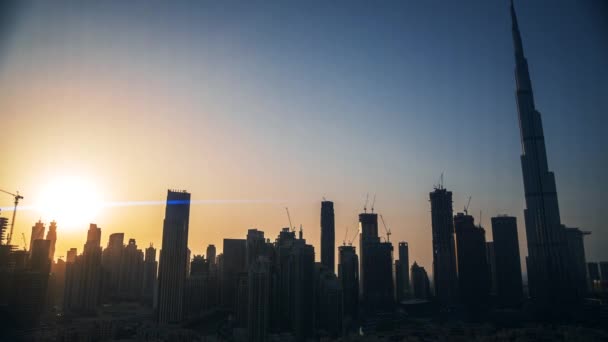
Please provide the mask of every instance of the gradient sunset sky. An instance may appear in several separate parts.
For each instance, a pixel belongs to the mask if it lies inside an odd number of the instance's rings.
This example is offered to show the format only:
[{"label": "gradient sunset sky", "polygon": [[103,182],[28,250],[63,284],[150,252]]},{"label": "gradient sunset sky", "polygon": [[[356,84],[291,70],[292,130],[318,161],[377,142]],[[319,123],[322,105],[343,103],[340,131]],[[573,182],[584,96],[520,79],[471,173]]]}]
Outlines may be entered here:
[{"label": "gradient sunset sky", "polygon": [[[444,171],[446,188],[454,192],[454,211],[460,211],[472,195],[470,211],[485,227],[491,241],[490,217],[499,214],[517,215],[522,256],[527,255],[523,219],[524,197],[519,155],[521,151],[516,107],[511,27],[507,1],[417,1],[390,2],[316,1],[289,2],[213,1],[174,2],[166,1],[67,1],[3,2],[0,42],[0,189],[21,191],[23,209],[18,211],[13,242],[22,246],[21,232],[28,238],[36,220],[58,220],[57,257],[73,246],[81,252],[89,222],[96,222],[102,229],[102,246],[112,232],[125,232],[125,238],[135,238],[140,248],[161,244],[166,189],[184,189],[192,193],[189,245],[194,255],[203,253],[208,244],[215,244],[221,253],[223,238],[243,238],[248,228],[260,228],[272,241],[288,222],[284,207],[289,207],[294,225],[303,225],[305,238],[312,242],[319,260],[320,202],[323,196],[336,203],[336,244],[341,244],[347,226],[352,238],[357,228],[357,214],[362,211],[366,193],[377,194],[376,211],[382,213],[392,232],[391,241],[409,241],[411,258],[432,271],[429,193]],[[593,233],[586,238],[587,261],[608,260],[606,214],[608,151],[605,134],[608,124],[608,3],[601,0],[515,1],[538,108],[543,118],[550,168],[556,175],[562,222]],[[75,195],[87,190],[106,206],[90,215]],[[1,216],[12,216],[12,198],[0,196]],[[36,206],[45,195],[46,202],[62,208],[57,216]],[[70,211],[84,222],[71,222]]]}]

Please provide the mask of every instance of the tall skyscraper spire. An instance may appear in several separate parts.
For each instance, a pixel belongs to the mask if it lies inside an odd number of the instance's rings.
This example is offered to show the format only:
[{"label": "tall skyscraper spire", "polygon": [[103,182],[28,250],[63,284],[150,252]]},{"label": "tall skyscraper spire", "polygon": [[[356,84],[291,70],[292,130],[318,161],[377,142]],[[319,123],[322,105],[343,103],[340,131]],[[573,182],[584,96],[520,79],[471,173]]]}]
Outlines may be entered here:
[{"label": "tall skyscraper spire", "polygon": [[564,227],[561,224],[554,173],[549,172],[541,116],[535,107],[529,73],[514,7],[511,0],[512,31],[515,56],[515,63],[516,93],[522,148],[521,161],[526,203],[524,214],[529,255],[527,261],[530,295],[542,309],[564,301],[571,291],[571,282],[566,269],[567,265],[567,253]]}]

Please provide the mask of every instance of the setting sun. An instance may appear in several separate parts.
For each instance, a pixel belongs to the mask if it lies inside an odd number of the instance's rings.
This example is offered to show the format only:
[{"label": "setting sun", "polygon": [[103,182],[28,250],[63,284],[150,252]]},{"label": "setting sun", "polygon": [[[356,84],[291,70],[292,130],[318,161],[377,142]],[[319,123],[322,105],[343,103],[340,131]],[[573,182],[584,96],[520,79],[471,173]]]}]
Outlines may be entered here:
[{"label": "setting sun", "polygon": [[65,178],[56,179],[46,184],[43,188],[37,199],[36,208],[40,215],[42,220],[48,221],[53,220],[57,221],[63,228],[72,229],[80,227],[85,227],[88,223],[93,222],[101,210],[103,204],[98,190],[93,182],[79,177],[63,177]]}]

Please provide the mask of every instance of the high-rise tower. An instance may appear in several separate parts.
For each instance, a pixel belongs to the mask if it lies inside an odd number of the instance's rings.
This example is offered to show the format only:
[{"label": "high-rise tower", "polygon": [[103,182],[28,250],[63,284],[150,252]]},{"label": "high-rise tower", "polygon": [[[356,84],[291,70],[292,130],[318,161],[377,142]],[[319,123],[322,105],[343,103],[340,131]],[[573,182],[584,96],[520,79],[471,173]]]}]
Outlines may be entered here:
[{"label": "high-rise tower", "polygon": [[46,240],[50,240],[49,257],[52,263],[53,259],[54,261],[55,248],[57,237],[56,231],[57,227],[56,223],[57,222],[53,221],[50,224],[49,229],[47,233]]},{"label": "high-rise tower", "polygon": [[32,226],[30,244],[29,243],[30,250],[30,254],[33,247],[34,241],[40,239],[44,239],[44,235],[45,229],[44,223],[43,223],[39,220],[40,221],[36,222],[34,226]]},{"label": "high-rise tower", "polygon": [[334,272],[335,266],[335,223],[333,202],[329,201],[322,201],[321,206],[321,263],[329,270]]},{"label": "high-rise tower", "polygon": [[160,254],[160,259],[158,277],[158,320],[159,324],[163,324],[181,321],[183,316],[183,306],[184,288],[188,258],[188,247],[187,249],[189,221],[190,201],[191,195],[185,191],[175,191],[169,190],[167,194],[167,200],[163,231],[162,248]]},{"label": "high-rise tower", "polygon": [[541,117],[535,106],[528,66],[523,50],[523,46],[514,7],[511,0],[512,33],[514,47],[515,63],[516,95],[522,148],[521,161],[525,194],[526,206],[524,213],[528,250],[527,266],[529,283],[530,295],[541,308],[547,308],[561,303],[573,294],[572,285],[572,280],[567,269],[568,259],[565,230],[561,225],[555,179],[553,172],[549,171],[548,166]]},{"label": "high-rise tower", "polygon": [[430,194],[432,222],[433,250],[433,274],[435,290],[435,294],[440,305],[446,307],[450,307],[455,305],[457,301],[457,287],[458,281],[456,263],[452,198],[452,192],[448,191],[441,185],[434,189]]}]

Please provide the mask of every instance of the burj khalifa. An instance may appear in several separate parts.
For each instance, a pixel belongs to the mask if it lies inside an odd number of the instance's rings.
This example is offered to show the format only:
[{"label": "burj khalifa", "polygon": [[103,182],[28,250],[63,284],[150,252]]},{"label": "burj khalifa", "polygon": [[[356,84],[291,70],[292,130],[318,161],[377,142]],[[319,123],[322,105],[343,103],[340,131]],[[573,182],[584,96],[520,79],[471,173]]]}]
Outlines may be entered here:
[{"label": "burj khalifa", "polygon": [[572,280],[568,270],[568,254],[566,235],[566,229],[561,223],[555,179],[553,172],[549,171],[541,117],[535,106],[533,94],[527,61],[524,55],[523,47],[513,2],[511,2],[512,31],[515,59],[516,94],[522,150],[521,159],[526,206],[524,213],[528,250],[527,268],[530,297],[541,307],[547,308],[566,301],[572,292]]}]

